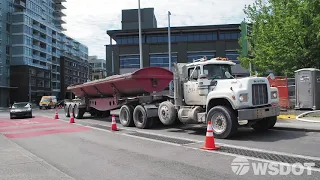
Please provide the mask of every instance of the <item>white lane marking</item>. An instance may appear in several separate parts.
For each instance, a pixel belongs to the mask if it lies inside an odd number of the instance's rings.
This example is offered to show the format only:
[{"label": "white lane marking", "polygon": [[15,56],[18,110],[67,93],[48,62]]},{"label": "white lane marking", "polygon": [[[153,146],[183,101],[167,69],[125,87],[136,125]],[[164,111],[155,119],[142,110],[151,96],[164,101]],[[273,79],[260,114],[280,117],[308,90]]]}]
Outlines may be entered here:
[{"label": "white lane marking", "polygon": [[[161,143],[171,145],[183,147],[190,149],[203,151],[206,152],[219,154],[228,156],[237,157],[244,157],[247,159],[258,161],[271,163],[275,163],[281,165],[289,166],[293,166],[292,164],[269,160],[258,158],[253,157],[234,154],[231,153],[221,152],[219,150],[213,151],[204,150],[199,147],[200,148],[191,147],[188,145],[205,142],[191,139],[184,139],[187,140],[194,141],[194,143],[191,143],[182,145],[159,140],[136,136],[116,131],[115,132],[111,132],[117,134],[144,140]],[[216,143],[216,145],[230,147],[246,150],[251,150],[268,153],[291,156],[292,157],[296,157],[313,160],[320,160],[320,158],[295,154],[285,153],[284,152],[270,151],[262,149],[252,148],[240,146],[231,145],[222,143]],[[135,132],[141,132],[141,133],[154,135],[171,138],[177,139],[181,139],[178,137],[172,136],[168,136],[160,134],[153,133],[142,131],[138,131],[127,128],[120,128],[127,130]],[[112,131],[103,129],[90,126],[87,126],[75,123],[75,124],[91,128],[98,130],[107,132],[112,133],[110,132]],[[315,171],[320,172],[320,169],[315,168],[311,168],[311,170]],[[87,122],[85,123],[97,125],[97,123]],[[66,121],[62,120],[60,120],[64,122]],[[108,126],[102,125],[103,126],[107,127]]]}]

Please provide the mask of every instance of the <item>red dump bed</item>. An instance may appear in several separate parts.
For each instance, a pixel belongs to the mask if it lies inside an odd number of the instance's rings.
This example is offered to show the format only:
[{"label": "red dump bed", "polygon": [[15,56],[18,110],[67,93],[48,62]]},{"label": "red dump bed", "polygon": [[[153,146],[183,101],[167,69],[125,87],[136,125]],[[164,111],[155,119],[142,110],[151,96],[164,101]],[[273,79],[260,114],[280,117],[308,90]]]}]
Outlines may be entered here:
[{"label": "red dump bed", "polygon": [[114,92],[112,86],[113,84],[122,96],[134,96],[139,94],[156,92],[163,91],[169,84],[172,79],[173,81],[173,73],[165,68],[157,67],[148,67],[136,71],[132,73],[129,73],[121,75],[115,75],[102,79],[84,83],[82,84],[72,85],[66,88],[77,96],[81,97],[85,96],[94,97],[100,96],[99,92],[106,96],[113,96]]}]

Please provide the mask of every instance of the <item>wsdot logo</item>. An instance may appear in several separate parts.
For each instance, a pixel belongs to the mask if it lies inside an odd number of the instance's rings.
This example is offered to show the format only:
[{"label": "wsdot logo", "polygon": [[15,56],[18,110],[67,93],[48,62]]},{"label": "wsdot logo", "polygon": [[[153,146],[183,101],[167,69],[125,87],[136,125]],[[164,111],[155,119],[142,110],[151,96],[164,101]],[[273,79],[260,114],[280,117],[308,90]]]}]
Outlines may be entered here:
[{"label": "wsdot logo", "polygon": [[316,164],[312,162],[306,163],[297,163],[285,165],[286,164],[281,164],[273,162],[255,162],[249,163],[249,161],[245,158],[241,157],[237,157],[232,161],[231,166],[231,168],[234,173],[238,175],[244,175],[248,173],[250,169],[251,168],[252,168],[253,174],[256,175],[267,175],[265,174],[274,175],[283,175],[285,176],[289,174],[298,175],[303,175],[306,171],[308,176],[312,174],[312,169],[315,165]]},{"label": "wsdot logo", "polygon": [[249,172],[250,166],[249,161],[247,159],[239,157],[237,157],[232,161],[231,168],[232,170],[235,174],[240,175],[244,175]]}]

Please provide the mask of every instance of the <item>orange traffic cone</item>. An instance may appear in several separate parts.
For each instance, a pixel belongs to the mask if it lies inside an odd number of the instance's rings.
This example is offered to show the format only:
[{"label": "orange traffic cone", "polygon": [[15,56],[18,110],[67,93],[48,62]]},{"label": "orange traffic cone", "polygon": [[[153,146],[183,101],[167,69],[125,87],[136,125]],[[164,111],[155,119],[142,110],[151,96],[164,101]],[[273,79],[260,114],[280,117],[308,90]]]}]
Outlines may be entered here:
[{"label": "orange traffic cone", "polygon": [[112,119],[111,130],[114,131],[118,131],[118,129],[116,124],[115,115],[112,115]]},{"label": "orange traffic cone", "polygon": [[58,115],[58,111],[57,108],[55,114],[54,119],[59,119]]},{"label": "orange traffic cone", "polygon": [[70,118],[70,123],[75,123],[74,118],[74,116],[72,112],[71,111]]},{"label": "orange traffic cone", "polygon": [[207,130],[206,134],[205,145],[200,149],[211,150],[216,150],[220,148],[220,146],[217,146],[216,147],[214,138],[213,133],[211,121],[208,121]]}]

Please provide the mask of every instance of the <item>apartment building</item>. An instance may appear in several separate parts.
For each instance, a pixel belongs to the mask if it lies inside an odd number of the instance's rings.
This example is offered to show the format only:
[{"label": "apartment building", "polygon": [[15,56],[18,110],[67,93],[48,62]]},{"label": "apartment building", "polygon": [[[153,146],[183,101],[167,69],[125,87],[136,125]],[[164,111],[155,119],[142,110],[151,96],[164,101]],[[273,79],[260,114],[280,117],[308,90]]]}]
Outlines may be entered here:
[{"label": "apartment building", "polygon": [[62,18],[66,14],[62,13],[64,8],[63,3],[67,0],[1,0],[2,17],[1,19],[2,31],[1,35],[2,39],[1,48],[2,52],[1,57],[2,67],[1,72],[6,75],[1,77],[1,87],[5,87],[0,92],[1,96],[6,96],[0,98],[0,106],[7,105],[15,101],[33,101],[38,102],[43,95],[52,95],[61,96],[61,80],[64,76],[61,76],[61,57],[66,56],[77,57],[87,63],[88,53],[88,48],[80,43],[64,35],[64,29],[62,25],[65,23]]},{"label": "apartment building", "polygon": [[93,80],[105,78],[107,76],[106,65],[106,60],[102,59],[100,59],[96,56],[89,56],[89,62],[91,69],[91,79]]},{"label": "apartment building", "polygon": [[88,48],[75,40],[69,37],[65,36],[67,47],[67,49],[65,50],[60,58],[60,70],[61,74],[60,85],[60,93],[58,97],[61,99],[64,99],[70,97],[70,92],[67,91],[67,87],[70,85],[74,84],[87,82],[90,77],[91,77],[90,72],[90,67],[88,61]]}]

